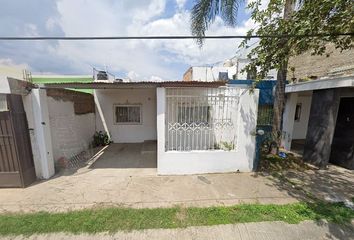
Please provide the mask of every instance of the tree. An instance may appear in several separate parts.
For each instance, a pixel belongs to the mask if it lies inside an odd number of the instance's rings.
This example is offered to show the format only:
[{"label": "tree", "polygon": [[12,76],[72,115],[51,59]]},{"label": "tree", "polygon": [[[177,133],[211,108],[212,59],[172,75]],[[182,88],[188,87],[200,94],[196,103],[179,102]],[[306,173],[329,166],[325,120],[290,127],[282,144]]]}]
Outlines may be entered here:
[{"label": "tree", "polygon": [[[326,53],[326,47],[327,43],[333,43],[336,47],[342,51],[353,47],[354,17],[354,0],[348,0],[270,0],[268,5],[265,9],[261,9],[261,0],[254,0],[247,6],[251,11],[251,18],[257,23],[257,27],[248,32],[248,37],[254,34],[266,36],[284,36],[282,37],[273,37],[261,38],[257,47],[251,50],[248,56],[251,61],[245,68],[244,71],[257,72],[257,80],[264,79],[271,69],[276,69],[278,70],[274,104],[273,125],[273,134],[277,151],[280,145],[282,132],[282,120],[285,103],[285,86],[288,67],[288,61],[290,57],[298,55],[307,51],[312,51],[313,54],[322,54]],[[230,11],[223,11],[226,7],[216,9],[209,6],[217,6],[223,2],[230,6],[237,5],[241,2],[237,0],[222,1],[212,0],[198,0],[192,10],[192,22],[191,26],[193,35],[199,37],[198,44],[204,43],[200,37],[204,36],[206,30],[211,22],[215,19],[215,15],[219,14],[224,19],[231,19],[225,15],[231,14]],[[241,47],[247,47],[250,37],[241,42]],[[339,35],[342,33],[350,33],[347,35]],[[224,21],[231,26],[228,21]],[[235,14],[232,19],[236,18]]]}]

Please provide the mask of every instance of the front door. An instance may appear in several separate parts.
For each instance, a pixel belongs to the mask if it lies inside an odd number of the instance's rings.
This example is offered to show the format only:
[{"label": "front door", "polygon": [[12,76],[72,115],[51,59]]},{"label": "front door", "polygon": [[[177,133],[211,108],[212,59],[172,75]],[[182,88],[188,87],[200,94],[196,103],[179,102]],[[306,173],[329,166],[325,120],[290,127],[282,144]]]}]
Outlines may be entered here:
[{"label": "front door", "polygon": [[344,167],[350,169],[354,169],[354,97],[346,97],[341,99],[338,113],[337,117],[336,126],[331,149],[330,163]]}]

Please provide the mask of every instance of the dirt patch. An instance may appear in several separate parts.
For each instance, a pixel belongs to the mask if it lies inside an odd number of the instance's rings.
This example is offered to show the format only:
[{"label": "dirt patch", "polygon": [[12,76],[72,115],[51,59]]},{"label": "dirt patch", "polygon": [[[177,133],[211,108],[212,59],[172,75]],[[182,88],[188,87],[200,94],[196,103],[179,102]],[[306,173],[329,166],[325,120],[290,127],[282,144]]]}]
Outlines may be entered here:
[{"label": "dirt patch", "polygon": [[283,171],[292,170],[301,171],[312,170],[316,170],[316,168],[310,165],[303,160],[301,156],[297,156],[291,153],[287,153],[285,158],[283,158],[277,155],[262,153],[260,162],[257,171],[262,172],[268,172]]}]

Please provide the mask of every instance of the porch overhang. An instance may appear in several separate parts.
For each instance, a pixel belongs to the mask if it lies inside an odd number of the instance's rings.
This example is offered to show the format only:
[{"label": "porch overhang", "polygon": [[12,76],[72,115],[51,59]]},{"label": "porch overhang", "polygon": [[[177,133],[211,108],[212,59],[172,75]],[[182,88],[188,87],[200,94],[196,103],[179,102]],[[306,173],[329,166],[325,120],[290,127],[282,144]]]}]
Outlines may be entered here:
[{"label": "porch overhang", "polygon": [[286,87],[285,92],[287,93],[291,93],[307,91],[326,89],[338,88],[353,87],[354,87],[354,75],[350,75],[352,76],[344,76],[327,78],[323,79],[304,82],[293,84],[288,84]]},{"label": "porch overhang", "polygon": [[216,88],[226,85],[226,82],[222,81],[210,82],[188,81],[165,81],[163,82],[93,82],[85,83],[81,82],[61,83],[49,83],[41,85],[40,84],[40,88],[60,88],[83,89],[128,89],[149,88],[156,88],[160,87],[171,88],[179,87],[183,88],[188,87]]}]

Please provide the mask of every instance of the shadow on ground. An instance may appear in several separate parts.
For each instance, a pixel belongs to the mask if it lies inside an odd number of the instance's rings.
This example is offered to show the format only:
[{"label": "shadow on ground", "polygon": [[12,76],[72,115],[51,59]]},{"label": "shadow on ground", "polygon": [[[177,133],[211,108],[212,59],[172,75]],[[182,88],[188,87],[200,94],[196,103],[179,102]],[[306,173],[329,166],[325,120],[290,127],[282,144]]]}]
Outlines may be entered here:
[{"label": "shadow on ground", "polygon": [[[345,204],[348,208],[352,208],[354,212],[353,197],[354,199],[354,171],[332,165],[331,164],[327,170],[316,170],[294,171],[296,170],[281,171],[270,173],[258,172],[254,174],[254,177],[263,176],[267,176],[271,181],[270,185],[283,192],[285,191],[291,196],[301,201],[309,202],[309,205],[313,211],[320,216],[332,219],[334,221],[343,221],[343,225],[329,223],[328,227],[331,234],[339,239],[350,239],[354,238],[354,228],[350,215],[348,218],[338,219],[339,214],[335,211],[338,211],[337,207],[329,208],[323,206],[329,203],[337,203],[340,205]],[[319,218],[317,224],[323,224]]]},{"label": "shadow on ground", "polygon": [[147,144],[145,143],[125,143],[123,144],[111,144],[95,162],[89,167],[90,169],[109,168],[157,168],[156,143]]}]

